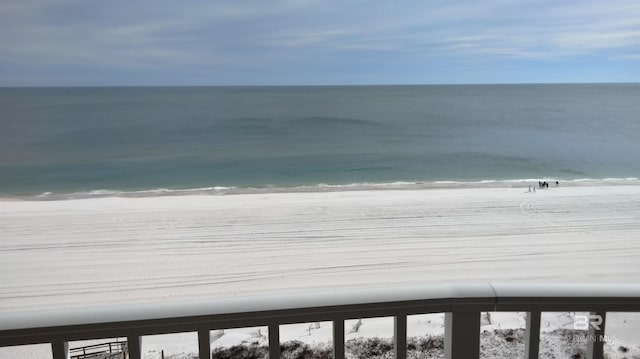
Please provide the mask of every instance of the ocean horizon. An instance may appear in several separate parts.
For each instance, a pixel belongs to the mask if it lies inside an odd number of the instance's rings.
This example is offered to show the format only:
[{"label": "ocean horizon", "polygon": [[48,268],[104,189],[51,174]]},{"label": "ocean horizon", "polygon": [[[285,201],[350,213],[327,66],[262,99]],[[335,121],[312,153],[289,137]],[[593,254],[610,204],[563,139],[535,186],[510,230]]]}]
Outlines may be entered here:
[{"label": "ocean horizon", "polygon": [[636,120],[640,109],[640,84],[426,85],[328,86],[127,87],[0,88],[0,197],[57,198],[121,195],[162,195],[176,193],[244,193],[254,191],[353,189],[368,188],[462,186],[491,183],[507,185],[545,179],[573,182],[636,183],[640,174],[640,121]]}]

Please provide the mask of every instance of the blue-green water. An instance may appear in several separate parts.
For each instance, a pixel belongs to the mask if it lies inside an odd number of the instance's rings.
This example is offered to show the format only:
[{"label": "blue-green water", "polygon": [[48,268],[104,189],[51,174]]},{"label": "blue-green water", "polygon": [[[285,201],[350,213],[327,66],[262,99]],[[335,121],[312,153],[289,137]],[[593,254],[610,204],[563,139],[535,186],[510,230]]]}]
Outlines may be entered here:
[{"label": "blue-green water", "polygon": [[0,88],[0,196],[30,196],[42,194],[110,193],[96,190],[133,191],[219,187],[285,187],[368,183],[502,180],[532,178],[558,178],[563,180],[640,177],[640,84],[596,84],[588,85],[504,85],[307,87],[175,87],[147,88]]}]

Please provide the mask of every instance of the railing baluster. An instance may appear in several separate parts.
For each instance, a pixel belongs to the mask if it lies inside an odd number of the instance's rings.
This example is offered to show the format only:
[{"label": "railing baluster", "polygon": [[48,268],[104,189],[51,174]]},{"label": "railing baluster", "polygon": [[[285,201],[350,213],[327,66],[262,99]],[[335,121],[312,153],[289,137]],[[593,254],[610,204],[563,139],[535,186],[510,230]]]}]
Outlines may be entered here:
[{"label": "railing baluster", "polygon": [[268,328],[269,354],[269,359],[280,359],[280,341],[279,328],[279,324],[269,324]]},{"label": "railing baluster", "polygon": [[127,342],[129,357],[129,359],[140,359],[142,358],[141,351],[141,337],[136,335],[131,335],[133,336],[127,336]]},{"label": "railing baluster", "polygon": [[540,326],[541,318],[541,311],[533,311],[531,312],[527,312],[526,317],[526,335],[527,335],[525,343],[525,359],[538,359],[539,355]]},{"label": "railing baluster", "polygon": [[602,311],[592,312],[591,313],[592,318],[599,316],[601,320],[589,321],[589,327],[587,344],[587,359],[603,359],[603,349],[605,328],[606,316],[606,312]]},{"label": "railing baluster", "polygon": [[68,359],[69,357],[69,349],[68,342],[64,341],[55,341],[51,343],[52,347],[52,349],[53,359]]},{"label": "railing baluster", "polygon": [[479,359],[480,337],[480,312],[457,312],[449,312],[445,313],[445,359]]},{"label": "railing baluster", "polygon": [[334,354],[333,359],[345,359],[345,324],[344,319],[337,319],[333,321],[333,347],[334,345],[333,354]]},{"label": "railing baluster", "polygon": [[398,315],[394,317],[394,345],[395,359],[406,359],[407,355],[407,315]]},{"label": "railing baluster", "polygon": [[199,359],[211,359],[211,352],[210,333],[209,329],[202,329],[198,331],[199,354]]}]

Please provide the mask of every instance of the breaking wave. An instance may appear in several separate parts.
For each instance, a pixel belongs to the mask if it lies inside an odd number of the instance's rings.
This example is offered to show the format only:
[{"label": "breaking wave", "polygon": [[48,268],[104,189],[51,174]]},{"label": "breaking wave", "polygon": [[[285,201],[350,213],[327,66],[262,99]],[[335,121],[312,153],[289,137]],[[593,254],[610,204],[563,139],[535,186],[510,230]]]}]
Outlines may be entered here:
[{"label": "breaking wave", "polygon": [[561,186],[594,186],[617,185],[640,185],[640,180],[636,177],[628,177],[624,178],[606,178],[600,179],[586,178],[568,179],[546,178],[538,178],[495,180],[491,179],[474,181],[456,181],[452,180],[432,181],[402,181],[379,183],[362,182],[345,184],[333,184],[321,183],[313,185],[282,187],[271,185],[256,187],[241,187],[215,186],[196,188],[179,189],[161,188],[128,191],[122,190],[99,189],[72,193],[64,193],[44,192],[36,196],[21,197],[22,199],[39,200],[55,200],[112,197],[150,197],[188,195],[222,195],[264,193],[318,192],[356,191],[369,190],[399,190],[422,189],[471,188],[515,188],[519,187],[526,188],[530,185],[536,184],[540,181],[554,182],[559,181]]}]

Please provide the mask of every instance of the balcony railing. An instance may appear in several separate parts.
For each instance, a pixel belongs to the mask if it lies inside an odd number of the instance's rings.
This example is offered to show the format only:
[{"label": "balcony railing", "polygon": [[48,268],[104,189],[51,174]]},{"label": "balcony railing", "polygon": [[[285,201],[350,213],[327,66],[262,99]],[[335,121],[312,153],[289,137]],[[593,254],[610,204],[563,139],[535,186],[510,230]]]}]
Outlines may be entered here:
[{"label": "balcony railing", "polygon": [[[4,314],[0,318],[0,346],[51,343],[54,359],[69,359],[68,342],[89,339],[127,337],[130,359],[141,359],[141,336],[185,332],[198,332],[199,358],[211,358],[210,330],[268,325],[269,358],[280,358],[279,326],[285,324],[324,321],[333,321],[334,359],[343,359],[345,355],[344,323],[345,319],[394,316],[394,349],[396,358],[407,358],[407,315],[445,312],[445,357],[453,359],[478,359],[480,347],[480,312],[518,311],[527,313],[525,358],[538,358],[541,312],[551,311],[590,312],[601,316],[603,322],[596,328],[589,325],[589,338],[598,338],[605,335],[606,312],[640,312],[640,285],[551,285],[481,283],[473,284],[351,290],[201,301],[116,306]],[[603,340],[588,341],[588,358],[595,359],[603,358]]]},{"label": "balcony railing", "polygon": [[107,358],[124,358],[123,354],[128,352],[127,347],[127,342],[115,341],[117,342],[110,342],[91,345],[70,349],[70,359],[84,359]]}]

